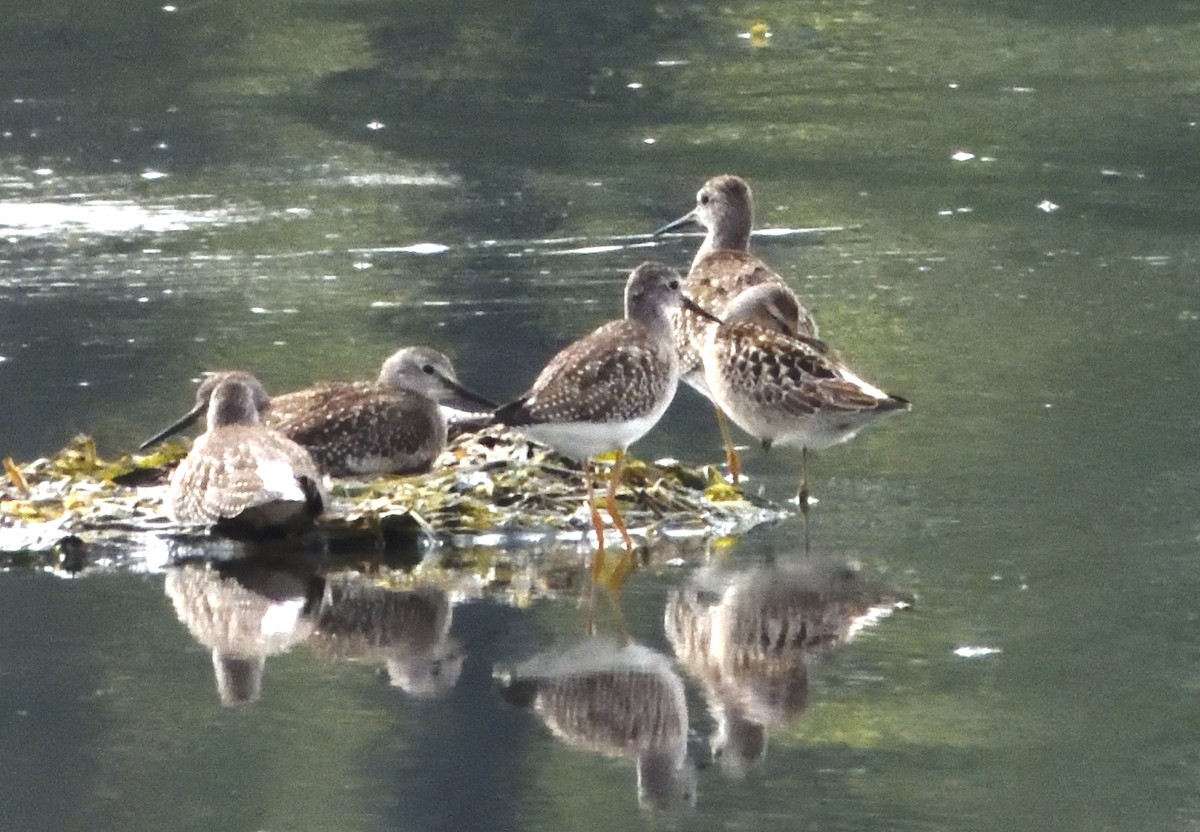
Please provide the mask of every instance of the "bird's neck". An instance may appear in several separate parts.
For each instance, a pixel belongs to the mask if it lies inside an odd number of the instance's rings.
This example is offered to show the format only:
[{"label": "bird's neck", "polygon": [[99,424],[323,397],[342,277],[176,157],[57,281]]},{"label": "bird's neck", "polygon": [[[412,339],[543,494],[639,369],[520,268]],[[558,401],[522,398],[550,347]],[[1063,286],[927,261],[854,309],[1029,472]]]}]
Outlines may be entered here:
[{"label": "bird's neck", "polygon": [[224,395],[216,394],[210,402],[207,417],[207,424],[209,431],[225,425],[238,424],[252,425],[260,422],[259,414],[252,398],[241,391],[237,391],[231,394]]},{"label": "bird's neck", "polygon": [[667,311],[660,309],[638,312],[626,316],[629,320],[643,327],[652,339],[671,339],[672,333],[671,318]]},{"label": "bird's neck", "polygon": [[736,227],[715,227],[710,229],[695,256],[692,265],[693,270],[701,260],[713,251],[726,249],[741,251],[749,251],[750,227],[734,226]]}]

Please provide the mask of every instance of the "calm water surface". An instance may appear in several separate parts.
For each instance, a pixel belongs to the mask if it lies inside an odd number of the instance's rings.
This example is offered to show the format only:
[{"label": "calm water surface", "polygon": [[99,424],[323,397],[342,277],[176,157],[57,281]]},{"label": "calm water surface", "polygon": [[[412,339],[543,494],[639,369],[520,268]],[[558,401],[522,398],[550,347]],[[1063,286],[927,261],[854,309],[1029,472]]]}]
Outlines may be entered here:
[{"label": "calm water surface", "polygon": [[[618,312],[624,275],[643,258],[687,264],[697,239],[643,235],[686,210],[704,177],[735,170],[754,184],[762,234],[753,245],[808,301],[826,335],[863,374],[914,401],[915,408],[814,461],[814,548],[822,555],[859,558],[881,582],[918,602],[792,674],[797,700],[747,728],[667,631],[665,610],[709,579],[726,588],[799,555],[800,523],[791,519],[678,565],[658,550],[620,598],[624,628],[670,661],[685,685],[695,808],[639,809],[638,761],[569,743],[501,697],[492,673],[581,638],[587,613],[571,591],[520,604],[480,592],[477,578],[424,589],[430,636],[381,649],[336,636],[355,616],[334,601],[383,591],[302,571],[224,575],[142,559],[68,579],[20,568],[0,574],[0,799],[6,828],[17,829],[987,829],[1200,830],[1198,427],[1200,152],[1200,7],[1193,3],[766,2],[744,9],[622,2],[579,4],[258,3],[6,4],[0,70],[0,453],[21,460],[52,452],[82,430],[112,456],[127,450],[191,402],[191,379],[208,367],[246,366],[281,392],[320,378],[366,377],[400,343],[429,343],[451,354],[462,378],[496,399],[518,394],[557,347]],[[702,462],[721,453],[706,404],[687,390],[638,452]],[[254,673],[212,656],[245,634],[205,623],[204,604],[237,603],[263,662],[256,702],[223,706],[216,668],[227,667],[225,698]],[[767,494],[783,500],[796,488],[797,459],[747,450],[746,467]],[[600,630],[618,636],[623,622],[605,608]]]}]

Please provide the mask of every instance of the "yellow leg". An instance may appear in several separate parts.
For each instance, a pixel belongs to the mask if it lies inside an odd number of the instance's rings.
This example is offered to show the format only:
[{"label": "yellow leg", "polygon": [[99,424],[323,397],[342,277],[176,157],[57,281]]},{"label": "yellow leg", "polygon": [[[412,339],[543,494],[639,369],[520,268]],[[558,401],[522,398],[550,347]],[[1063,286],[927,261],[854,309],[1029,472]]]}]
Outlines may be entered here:
[{"label": "yellow leg", "polygon": [[726,417],[720,407],[714,406],[718,425],[721,433],[726,454],[727,467],[731,477],[733,486],[739,485],[741,472],[739,455],[735,449],[731,431]]},{"label": "yellow leg", "polygon": [[619,512],[616,495],[620,481],[625,458],[625,450],[620,450],[613,466],[606,495],[606,505],[614,524],[621,535],[625,546],[625,552],[614,571],[610,581],[610,587],[620,587],[628,573],[632,570],[634,563],[634,545],[627,528]]},{"label": "yellow leg", "polygon": [[590,460],[584,460],[583,469],[588,506],[593,526],[597,536],[597,549],[593,557],[591,567],[593,581],[599,580],[603,572],[605,559],[604,524],[594,500],[593,478]]},{"label": "yellow leg", "polygon": [[621,642],[624,647],[634,642],[622,609],[619,597],[615,592],[607,592],[607,596],[613,611],[613,615],[621,635]]}]

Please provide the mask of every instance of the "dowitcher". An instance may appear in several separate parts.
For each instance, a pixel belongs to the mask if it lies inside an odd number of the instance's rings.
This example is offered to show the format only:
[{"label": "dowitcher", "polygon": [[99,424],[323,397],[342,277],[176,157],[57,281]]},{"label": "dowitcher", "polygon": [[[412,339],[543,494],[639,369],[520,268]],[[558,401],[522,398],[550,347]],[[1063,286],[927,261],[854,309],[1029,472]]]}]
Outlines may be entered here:
[{"label": "dowitcher", "polygon": [[606,505],[626,548],[616,579],[632,564],[633,543],[617,509],[616,494],[626,449],[656,425],[675,395],[678,379],[678,360],[673,346],[671,318],[682,304],[705,314],[680,292],[680,276],[673,268],[657,263],[642,263],[632,272],[625,287],[625,318],[609,322],[562,350],[547,364],[526,394],[496,410],[493,419],[582,462],[592,522],[599,542],[592,568],[594,577],[601,576],[604,560],[604,527],[594,499],[591,458],[604,453],[618,451],[607,488]]},{"label": "dowitcher", "polygon": [[809,451],[818,451],[849,440],[866,425],[887,414],[911,408],[908,400],[889,394],[858,377],[824,342],[789,332],[794,313],[794,298],[788,290],[771,284],[750,288],[731,301],[721,325],[710,328],[702,351],[703,370],[714,401],[740,427],[761,442],[765,450],[775,444],[802,448],[802,478],[797,500],[805,517],[807,546],[808,495],[807,462]]},{"label": "dowitcher", "polygon": [[[744,290],[759,285],[775,285],[789,291],[782,277],[748,251],[753,222],[753,202],[751,189],[746,181],[738,176],[726,174],[710,178],[698,191],[694,210],[656,230],[655,235],[693,224],[706,229],[706,235],[694,258],[684,284],[685,293],[713,315],[721,319],[729,303]],[[682,379],[709,399],[713,398],[707,387],[699,353],[711,323],[703,318],[685,311],[675,319],[674,332]],[[793,293],[796,316],[790,323],[791,334],[815,338],[818,334],[815,321]],[[718,407],[716,415],[725,445],[728,465],[735,482],[740,474],[740,465],[725,421]]]},{"label": "dowitcher", "polygon": [[260,414],[270,399],[260,383],[248,373],[234,372],[212,375],[200,386],[207,399],[207,431],[196,439],[189,453],[172,473],[167,490],[166,509],[173,519],[180,524],[212,526],[230,533],[260,533],[303,527],[322,511],[326,500],[319,470],[307,450],[261,423]]},{"label": "dowitcher", "polygon": [[683,683],[667,656],[639,644],[620,645],[614,640],[596,636],[568,649],[540,654],[507,672],[496,672],[503,697],[515,706],[533,709],[555,736],[569,745],[615,757],[634,758],[637,763],[639,803],[662,810],[695,804],[696,773],[687,755],[688,709]]},{"label": "dowitcher", "polygon": [[[491,410],[496,406],[459,384],[449,359],[436,350],[423,347],[405,347],[386,359],[375,382],[328,382],[272,398],[263,418],[267,424],[307,449],[324,472],[332,476],[342,476],[421,473],[428,471],[445,446],[447,426],[439,401],[462,399]],[[174,424],[143,444],[143,449],[193,423],[204,411],[208,400],[198,394],[195,408]]]}]

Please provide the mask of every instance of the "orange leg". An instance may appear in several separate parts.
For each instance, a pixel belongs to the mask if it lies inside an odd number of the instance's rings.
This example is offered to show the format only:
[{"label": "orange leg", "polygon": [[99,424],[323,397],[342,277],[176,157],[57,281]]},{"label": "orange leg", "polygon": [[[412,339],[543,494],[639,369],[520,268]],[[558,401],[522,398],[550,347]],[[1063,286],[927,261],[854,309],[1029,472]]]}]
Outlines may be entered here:
[{"label": "orange leg", "polygon": [[731,477],[733,485],[738,485],[740,481],[741,471],[739,455],[735,449],[731,432],[727,419],[720,407],[714,406],[718,425],[721,433],[726,454],[727,467]]},{"label": "orange leg", "polygon": [[614,524],[621,535],[625,546],[625,551],[615,570],[610,583],[612,586],[619,587],[633,567],[634,563],[634,545],[627,528],[619,513],[616,494],[620,481],[625,458],[625,450],[620,450],[618,454],[612,470],[606,495],[606,505]]},{"label": "orange leg", "polygon": [[593,581],[597,581],[603,572],[605,559],[604,524],[594,500],[593,478],[590,460],[583,460],[583,469],[588,506],[593,526],[597,536],[597,549],[593,557],[591,567]]}]

